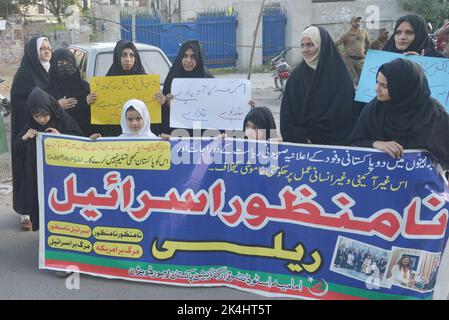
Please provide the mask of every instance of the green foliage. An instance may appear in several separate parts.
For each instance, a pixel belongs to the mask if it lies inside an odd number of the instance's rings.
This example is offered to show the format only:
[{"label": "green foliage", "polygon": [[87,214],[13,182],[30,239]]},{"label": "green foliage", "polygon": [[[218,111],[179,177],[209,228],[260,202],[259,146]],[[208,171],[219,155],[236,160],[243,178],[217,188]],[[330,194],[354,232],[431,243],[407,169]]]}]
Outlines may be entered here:
[{"label": "green foliage", "polygon": [[435,28],[441,25],[445,19],[449,19],[449,0],[399,0],[400,5],[401,4],[402,8],[408,11],[416,13],[421,15],[425,18],[427,22],[430,22],[433,26]]}]

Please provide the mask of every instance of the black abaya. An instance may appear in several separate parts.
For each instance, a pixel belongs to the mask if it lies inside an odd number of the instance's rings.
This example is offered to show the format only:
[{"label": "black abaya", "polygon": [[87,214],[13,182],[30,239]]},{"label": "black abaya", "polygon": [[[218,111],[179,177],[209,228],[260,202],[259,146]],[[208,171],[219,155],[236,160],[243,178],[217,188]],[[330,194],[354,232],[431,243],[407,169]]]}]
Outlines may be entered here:
[{"label": "black abaya", "polygon": [[[14,141],[13,146],[16,156],[16,167],[18,171],[17,175],[18,179],[14,179],[13,186],[15,196],[13,204],[14,210],[21,214],[29,214],[33,227],[33,231],[37,231],[39,227],[38,187],[37,182],[36,147],[36,139],[29,139],[25,141],[21,138],[26,134],[29,129],[34,129],[39,132],[43,132],[50,127],[56,129],[62,134],[81,135],[81,130],[71,116],[59,107],[58,101],[36,86],[29,95],[27,102],[28,109],[30,110],[28,116],[28,123]],[[42,126],[35,122],[32,115],[37,113],[45,113],[50,115],[50,120],[47,125]]]},{"label": "black abaya", "polygon": [[354,95],[353,83],[345,65],[330,35],[324,28],[318,27],[321,39],[320,54],[319,60],[316,70],[312,68],[304,61],[293,71],[287,82],[281,106],[280,128],[283,141],[295,143],[308,143],[330,145],[345,145],[356,121],[357,111],[353,101]]},{"label": "black abaya", "polygon": [[449,116],[439,102],[430,96],[431,93],[428,82],[421,67],[417,64],[407,59],[397,59],[383,65],[379,70],[387,79],[389,93],[392,99],[386,103],[373,99],[364,109],[350,138],[351,145],[372,148],[375,141],[395,141],[407,149],[425,149],[433,153],[444,168],[449,169]]},{"label": "black abaya", "polygon": [[[67,109],[66,112],[71,115],[80,127],[84,134],[88,136],[94,133],[95,129],[91,124],[91,116],[90,107],[87,103],[86,99],[90,92],[90,88],[89,83],[81,79],[81,76],[79,70],[76,65],[75,58],[72,52],[66,49],[58,49],[54,51],[51,61],[51,65],[49,73],[50,77],[49,83],[46,91],[57,100],[65,97],[68,98],[77,98],[77,104],[75,107]],[[67,61],[69,65],[58,66],[58,61]],[[71,70],[72,74],[67,73],[65,69]]]}]

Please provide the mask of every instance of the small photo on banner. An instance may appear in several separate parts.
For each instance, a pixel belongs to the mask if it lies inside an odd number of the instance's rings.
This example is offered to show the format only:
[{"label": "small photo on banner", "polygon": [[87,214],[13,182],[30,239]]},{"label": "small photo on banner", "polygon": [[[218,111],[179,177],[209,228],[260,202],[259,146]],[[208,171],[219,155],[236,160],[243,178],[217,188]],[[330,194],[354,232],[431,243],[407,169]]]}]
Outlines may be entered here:
[{"label": "small photo on banner", "polygon": [[384,64],[398,58],[409,59],[419,64],[423,69],[428,80],[431,91],[431,95],[441,103],[447,112],[449,112],[449,59],[421,56],[407,56],[407,55],[375,50],[368,50],[365,60],[359,83],[356,92],[355,101],[363,102],[367,103],[376,97],[375,87],[376,85],[376,78],[379,68]]}]

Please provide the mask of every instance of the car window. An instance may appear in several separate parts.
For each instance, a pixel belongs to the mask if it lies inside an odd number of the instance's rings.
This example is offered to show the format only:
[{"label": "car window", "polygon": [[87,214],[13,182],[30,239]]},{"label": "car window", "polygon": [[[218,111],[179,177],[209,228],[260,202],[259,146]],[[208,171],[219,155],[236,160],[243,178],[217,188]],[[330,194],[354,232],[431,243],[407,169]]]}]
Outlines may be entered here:
[{"label": "car window", "polygon": [[82,50],[74,49],[76,50],[72,50],[73,54],[74,54],[77,67],[81,70],[82,70],[82,63],[85,56],[85,52],[81,51]]},{"label": "car window", "polygon": [[[161,82],[163,84],[168,73],[170,66],[160,52],[152,50],[140,50],[139,52],[145,71],[149,74],[159,74]],[[95,66],[94,76],[105,76],[112,64],[113,56],[113,52],[107,52],[105,53],[99,53],[97,56]]]}]

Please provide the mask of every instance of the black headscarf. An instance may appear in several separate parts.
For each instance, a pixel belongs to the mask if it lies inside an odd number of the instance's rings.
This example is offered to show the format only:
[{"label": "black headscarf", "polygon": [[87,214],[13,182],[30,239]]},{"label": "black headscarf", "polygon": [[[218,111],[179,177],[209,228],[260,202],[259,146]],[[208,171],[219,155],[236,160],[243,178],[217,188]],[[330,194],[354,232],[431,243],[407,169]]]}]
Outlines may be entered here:
[{"label": "black headscarf", "polygon": [[[177,56],[166,78],[164,83],[163,94],[165,95],[171,92],[171,87],[173,79],[178,78],[214,78],[205,65],[204,53],[202,49],[198,40],[191,40],[184,42],[181,46]],[[185,53],[188,49],[192,49],[195,55],[196,65],[195,69],[190,72],[185,71],[182,62]]]},{"label": "black headscarf", "polygon": [[[418,52],[416,53],[421,54],[422,50],[425,49],[425,56],[436,57],[445,57],[442,53],[436,50],[434,43],[428,34],[426,22],[423,17],[418,15],[412,14],[410,15],[406,15],[398,19],[395,26],[394,31],[392,35],[384,46],[383,51],[387,51],[397,53],[401,53],[411,51]],[[399,27],[403,22],[409,22],[413,29],[415,34],[415,39],[407,49],[403,51],[396,48],[395,40],[395,36],[396,32]]]},{"label": "black headscarf", "polygon": [[[65,111],[71,115],[81,128],[84,133],[88,135],[94,133],[90,121],[90,107],[87,103],[86,98],[89,95],[90,91],[89,83],[81,79],[80,71],[76,65],[75,58],[72,52],[66,49],[58,49],[54,51],[51,61],[51,66],[49,71],[50,77],[49,84],[46,91],[58,100],[64,97],[69,98],[76,98],[78,102],[76,106]],[[67,65],[58,66],[58,61],[68,61]]]},{"label": "black headscarf", "polygon": [[439,102],[430,96],[431,93],[428,82],[422,69],[419,65],[407,59],[396,59],[391,62],[384,64],[379,70],[387,79],[391,101],[383,102],[373,99],[363,110],[350,138],[352,145],[371,148],[375,141],[396,141],[406,149],[425,149],[433,153],[445,168],[449,168],[449,116]]},{"label": "black headscarf", "polygon": [[16,73],[12,83],[11,92],[11,127],[12,141],[16,138],[19,132],[21,132],[25,126],[28,112],[26,109],[26,102],[28,96],[35,86],[45,89],[48,83],[49,76],[47,72],[40,62],[37,46],[37,39],[41,37],[33,37],[25,46],[24,55],[21,61],[21,65]]},{"label": "black headscarf", "polygon": [[[143,67],[139,53],[137,49],[133,43],[127,40],[119,40],[116,45],[114,49],[113,58],[113,63],[110,68],[106,75],[107,76],[113,76],[134,75],[142,75],[146,74],[144,67]],[[121,60],[122,53],[124,49],[131,49],[134,53],[135,58],[135,62],[133,68],[128,71],[124,71],[122,67]]]},{"label": "black headscarf", "polygon": [[338,50],[328,32],[324,28],[318,27],[321,39],[320,54],[317,70],[313,70],[304,60],[293,72],[287,82],[281,106],[280,128],[283,141],[297,143],[306,143],[309,139],[313,144],[344,145],[353,128],[356,117],[356,111],[353,103],[354,93],[353,83]]},{"label": "black headscarf", "polygon": [[[171,88],[173,79],[178,78],[215,78],[205,65],[204,53],[198,40],[190,40],[183,43],[180,48],[177,56],[173,63],[171,68],[165,80],[163,90],[164,95],[171,93]],[[163,133],[170,134],[172,129],[169,124],[170,118],[170,107],[166,102],[166,105],[162,106],[162,124],[152,124],[151,130],[157,134]],[[188,49],[192,49],[195,55],[196,65],[195,69],[190,72],[185,71],[182,62],[185,53]]]},{"label": "black headscarf", "polygon": [[[13,205],[16,212],[30,215],[31,220],[34,232],[39,229],[39,213],[38,196],[36,158],[36,139],[22,140],[23,135],[31,128],[36,130],[42,132],[51,127],[58,130],[62,134],[81,135],[81,130],[73,119],[64,111],[60,108],[58,103],[55,99],[38,87],[35,87],[29,95],[27,100],[28,108],[28,124],[14,141],[15,159],[16,164],[13,168],[14,175],[13,184]],[[50,120],[46,125],[42,126],[33,120],[33,115],[38,113],[50,115]]]},{"label": "black headscarf", "polygon": [[243,131],[245,131],[248,121],[250,121],[259,129],[266,130],[266,140],[276,137],[270,137],[271,130],[276,130],[276,126],[274,118],[272,113],[269,108],[265,107],[258,107],[251,110],[246,116],[243,123]]},{"label": "black headscarf", "polygon": [[[62,133],[74,135],[82,135],[81,129],[79,127],[72,117],[60,107],[58,101],[40,88],[35,87],[28,97],[27,103],[29,112],[28,119],[28,124],[23,132],[24,135],[30,128],[43,132],[50,127],[56,129]],[[50,115],[50,121],[44,126],[42,126],[35,121],[33,115],[38,113],[42,113]],[[19,138],[21,138],[21,134]]]}]

